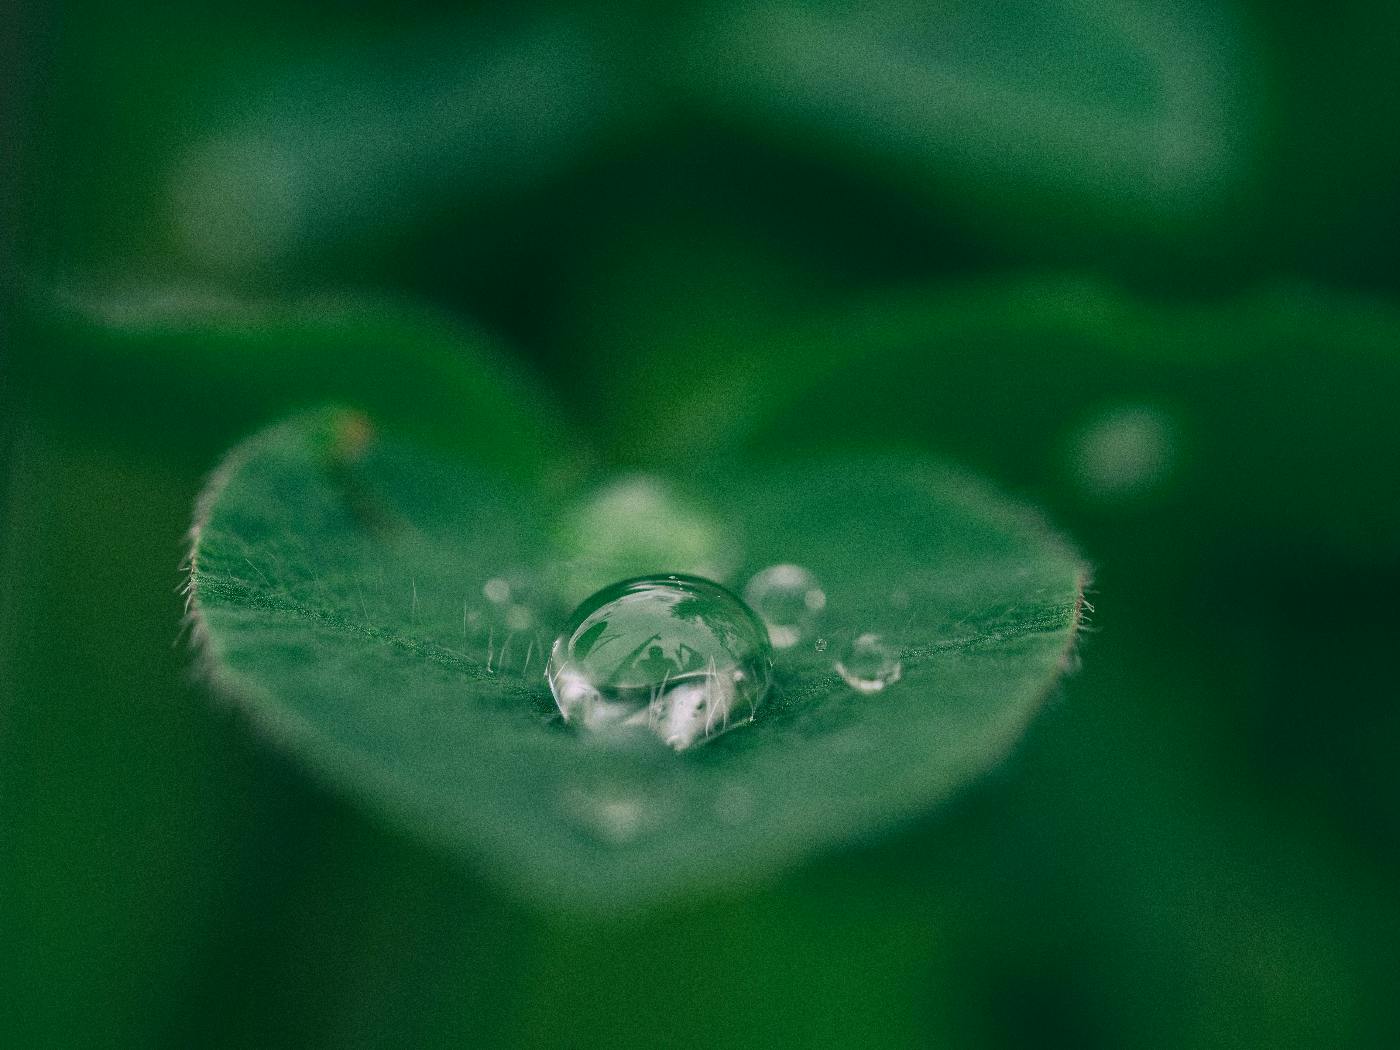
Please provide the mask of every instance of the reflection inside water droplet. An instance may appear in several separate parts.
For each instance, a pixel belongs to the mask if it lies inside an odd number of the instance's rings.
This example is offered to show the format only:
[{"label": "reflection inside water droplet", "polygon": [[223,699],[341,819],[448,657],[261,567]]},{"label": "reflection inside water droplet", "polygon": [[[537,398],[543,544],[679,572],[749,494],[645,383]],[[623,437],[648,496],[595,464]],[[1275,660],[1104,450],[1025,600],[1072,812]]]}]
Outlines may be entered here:
[{"label": "reflection inside water droplet", "polygon": [[877,633],[862,633],[844,648],[834,666],[836,671],[850,687],[860,693],[869,694],[879,692],[900,679],[903,668],[898,650]]},{"label": "reflection inside water droplet", "polygon": [[758,619],[738,598],[717,584],[698,577],[667,575],[637,578],[612,585],[583,601],[552,648],[546,673],[555,701],[565,720],[591,733],[618,739],[650,732],[677,750],[684,750],[752,718],[771,683],[771,652]]},{"label": "reflection inside water droplet", "polygon": [[809,570],[795,564],[778,564],[762,570],[749,580],[744,591],[745,598],[766,625],[770,641],[775,648],[788,649],[810,634],[826,605],[826,595],[819,582]]}]

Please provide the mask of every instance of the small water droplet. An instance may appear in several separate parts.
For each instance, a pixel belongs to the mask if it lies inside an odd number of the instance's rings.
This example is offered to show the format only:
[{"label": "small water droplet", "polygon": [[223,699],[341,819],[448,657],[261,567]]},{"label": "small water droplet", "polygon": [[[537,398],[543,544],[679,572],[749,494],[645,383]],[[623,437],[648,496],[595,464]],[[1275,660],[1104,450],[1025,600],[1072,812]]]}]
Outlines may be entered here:
[{"label": "small water droplet", "polygon": [[750,579],[744,590],[744,596],[766,625],[771,643],[775,648],[790,648],[811,632],[826,604],[826,595],[819,582],[809,570],[795,564],[777,564],[762,570]]},{"label": "small water droplet", "polygon": [[503,614],[504,620],[508,628],[513,631],[527,631],[534,625],[535,619],[533,611],[527,606],[519,604],[510,604],[505,609]]},{"label": "small water droplet", "polygon": [[511,597],[511,585],[504,577],[496,577],[486,581],[482,588],[483,596],[489,601],[497,605],[503,604],[509,601]]},{"label": "small water droplet", "polygon": [[903,668],[898,650],[876,633],[862,633],[846,646],[835,663],[835,670],[850,687],[860,693],[869,694],[879,692],[900,679]]},{"label": "small water droplet", "polygon": [[819,638],[815,641],[814,648],[815,652],[820,653],[824,653],[828,647],[828,641],[824,638]]},{"label": "small water droplet", "polygon": [[698,577],[665,574],[624,581],[601,590],[581,604],[552,648],[545,675],[564,720],[593,733],[622,738],[648,730],[677,750],[684,750],[750,719],[768,691],[771,680],[771,653],[758,618],[739,599],[719,585]]}]

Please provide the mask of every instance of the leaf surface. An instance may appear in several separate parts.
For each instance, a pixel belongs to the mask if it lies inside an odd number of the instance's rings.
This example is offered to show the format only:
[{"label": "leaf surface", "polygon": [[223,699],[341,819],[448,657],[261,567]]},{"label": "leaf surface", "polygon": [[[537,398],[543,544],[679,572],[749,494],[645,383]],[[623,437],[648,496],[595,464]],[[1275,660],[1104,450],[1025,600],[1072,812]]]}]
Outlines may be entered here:
[{"label": "leaf surface", "polygon": [[[1078,557],[1034,519],[952,471],[922,460],[888,456],[788,464],[724,475],[697,485],[714,526],[710,553],[736,586],[765,565],[796,561],[816,573],[828,597],[820,636],[775,655],[776,689],[756,721],[680,755],[658,745],[617,748],[580,735],[557,716],[543,673],[545,652],[566,608],[546,584],[563,564],[571,587],[590,572],[601,587],[623,570],[615,551],[592,563],[579,554],[590,546],[557,520],[575,513],[487,474],[434,461],[413,446],[375,437],[361,415],[327,410],[264,431],[230,453],[201,502],[191,561],[191,609],[212,681],[241,701],[277,742],[342,788],[476,863],[529,898],[577,911],[626,907],[708,891],[916,815],[941,801],[1006,755],[1069,660],[1080,616],[1085,571]],[[904,676],[880,694],[857,695],[832,670],[833,655],[856,632],[884,633],[901,649]],[[611,529],[645,536],[644,557],[658,560],[657,533],[613,497]],[[516,581],[513,614],[484,598],[486,582]],[[636,562],[628,570],[684,571],[691,565]],[[696,557],[692,534],[681,557]]]}]

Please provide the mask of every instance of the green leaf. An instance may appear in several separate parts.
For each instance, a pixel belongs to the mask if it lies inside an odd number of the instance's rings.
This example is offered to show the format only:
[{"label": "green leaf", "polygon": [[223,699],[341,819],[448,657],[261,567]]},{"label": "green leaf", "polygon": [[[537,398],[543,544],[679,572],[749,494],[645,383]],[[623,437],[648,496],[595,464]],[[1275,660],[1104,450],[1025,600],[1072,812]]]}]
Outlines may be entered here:
[{"label": "green leaf", "polygon": [[[768,564],[795,560],[815,572],[826,588],[831,650],[799,645],[776,660],[777,690],[756,722],[679,756],[663,747],[615,749],[580,736],[557,717],[543,675],[543,655],[561,609],[535,586],[535,628],[477,625],[485,580],[548,577],[578,551],[560,548],[557,504],[485,473],[432,461],[411,446],[375,437],[361,416],[331,410],[268,429],[231,452],[201,501],[191,560],[191,609],[210,679],[236,699],[277,742],[342,788],[482,866],[529,897],[577,910],[617,907],[709,891],[925,811],[1005,756],[1070,658],[1083,602],[1084,567],[1076,556],[1034,519],[947,469],[916,459],[877,456],[718,475],[700,486],[740,580]],[[841,637],[881,629],[902,645],[904,678],[876,696],[860,696],[843,685],[829,663]],[[656,536],[643,522],[628,522],[613,499],[614,529]],[[613,551],[593,582],[609,583],[620,565]]]}]

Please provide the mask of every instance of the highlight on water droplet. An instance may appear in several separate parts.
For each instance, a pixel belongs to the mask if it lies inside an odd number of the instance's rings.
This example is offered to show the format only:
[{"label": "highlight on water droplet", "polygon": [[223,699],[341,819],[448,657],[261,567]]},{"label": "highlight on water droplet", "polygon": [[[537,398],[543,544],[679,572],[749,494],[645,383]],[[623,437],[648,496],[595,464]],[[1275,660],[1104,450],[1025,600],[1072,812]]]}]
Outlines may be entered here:
[{"label": "highlight on water droplet", "polygon": [[811,633],[826,605],[826,594],[816,577],[808,569],[794,564],[784,563],[771,566],[755,574],[745,586],[744,597],[766,625],[770,641],[775,648],[784,649],[792,647]]},{"label": "highlight on water droplet", "polygon": [[680,752],[752,719],[771,686],[772,656],[761,622],[745,604],[721,586],[703,578],[676,574],[641,577],[614,584],[589,597],[576,609],[551,651],[545,675],[563,719],[598,738],[622,740],[651,733]]},{"label": "highlight on water droplet", "polygon": [[877,633],[867,632],[856,636],[843,650],[834,665],[836,671],[849,687],[862,694],[872,694],[883,690],[900,679],[903,671],[899,650]]}]

